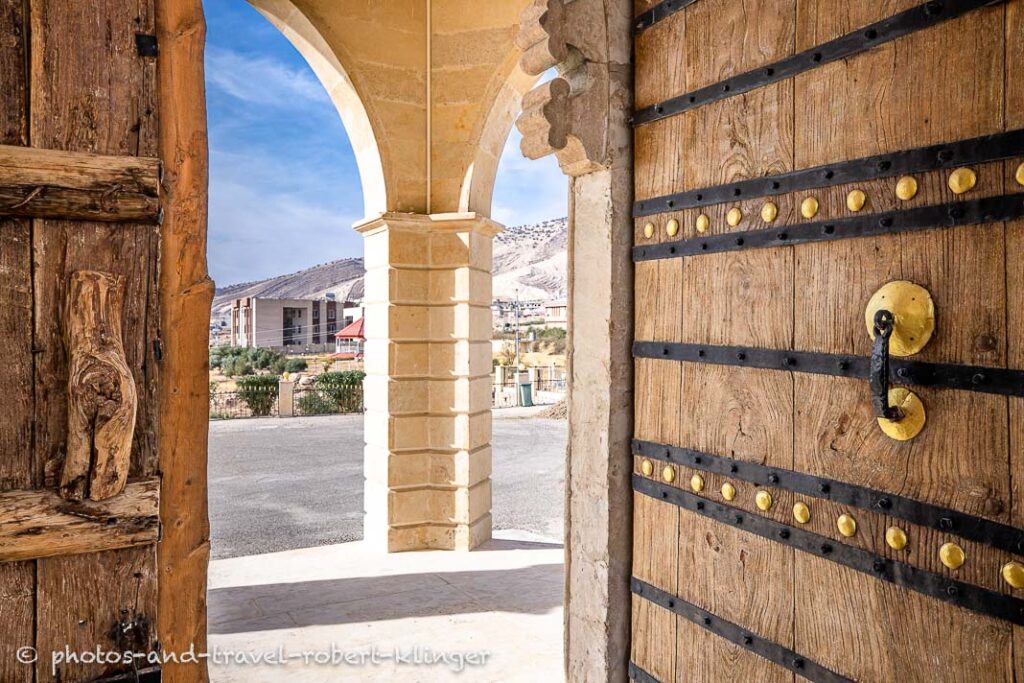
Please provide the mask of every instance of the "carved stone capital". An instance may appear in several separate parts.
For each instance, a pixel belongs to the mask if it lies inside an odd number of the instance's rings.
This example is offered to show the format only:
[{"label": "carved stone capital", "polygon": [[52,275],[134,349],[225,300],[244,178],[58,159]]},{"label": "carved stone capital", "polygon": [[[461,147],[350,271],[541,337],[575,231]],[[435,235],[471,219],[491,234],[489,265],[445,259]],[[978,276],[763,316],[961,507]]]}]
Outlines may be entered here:
[{"label": "carved stone capital", "polygon": [[521,150],[526,157],[533,159],[555,153],[563,172],[574,177],[609,167],[612,162],[615,142],[609,136],[610,120],[622,112],[612,110],[630,99],[622,93],[628,93],[629,13],[618,0],[535,0],[521,14],[517,45],[522,51],[519,64],[526,73],[538,75],[556,66],[560,75],[524,95],[522,113],[516,125],[523,136]]}]

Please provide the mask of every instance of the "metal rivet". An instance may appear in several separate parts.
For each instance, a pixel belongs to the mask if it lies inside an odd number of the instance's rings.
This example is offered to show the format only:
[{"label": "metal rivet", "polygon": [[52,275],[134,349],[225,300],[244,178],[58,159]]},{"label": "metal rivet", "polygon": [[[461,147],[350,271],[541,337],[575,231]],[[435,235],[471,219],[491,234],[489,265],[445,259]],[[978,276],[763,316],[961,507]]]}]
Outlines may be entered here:
[{"label": "metal rivet", "polygon": [[826,494],[830,492],[830,484],[822,482],[823,483],[820,483],[818,488],[821,493],[826,493]]},{"label": "metal rivet", "polygon": [[743,639],[744,644],[747,645],[751,645],[753,642],[753,637],[749,635],[745,635]]},{"label": "metal rivet", "polygon": [[734,464],[731,464],[729,469],[731,473],[737,473],[739,468],[738,469],[738,465]]},{"label": "metal rivet", "polygon": [[916,178],[910,175],[901,177],[897,182],[896,189],[896,196],[900,199],[906,201],[914,198],[918,191],[918,184]]},{"label": "metal rivet", "polygon": [[965,560],[965,554],[962,548],[958,545],[954,543],[945,543],[940,547],[939,554],[940,559],[943,565],[952,570],[956,570],[964,564]]},{"label": "metal rivet", "polygon": [[1015,179],[1018,184],[1024,186],[1024,163],[1021,163],[1017,168],[1015,172]]},{"label": "metal rivet", "polygon": [[743,523],[743,516],[739,514],[735,516],[735,522],[738,526],[739,525]]},{"label": "metal rivet", "polygon": [[769,483],[776,484],[779,482],[779,477],[778,475],[774,473],[769,473],[768,478]]},{"label": "metal rivet", "polygon": [[733,501],[736,495],[736,489],[731,483],[727,482],[722,485],[721,489],[721,493],[723,498],[728,501]]},{"label": "metal rivet", "polygon": [[671,237],[673,237],[678,234],[679,230],[679,222],[676,218],[671,218],[666,225],[666,234]]},{"label": "metal rivet", "polygon": [[837,520],[837,527],[840,533],[845,537],[851,537],[855,535],[857,529],[856,520],[851,516],[847,514],[841,514]]},{"label": "metal rivet", "polygon": [[646,476],[651,476],[654,467],[652,462],[648,459],[644,459],[641,464],[641,469],[642,473]]},{"label": "metal rivet", "polygon": [[698,233],[706,233],[710,226],[710,220],[707,215],[702,213],[697,217],[696,222],[696,229]]},{"label": "metal rivet", "polygon": [[755,502],[758,508],[763,511],[769,511],[773,504],[773,499],[771,495],[768,491],[762,490],[755,495]]},{"label": "metal rivet", "polygon": [[822,554],[826,554],[826,555],[831,553],[833,549],[831,544],[825,543],[820,546],[820,550]]},{"label": "metal rivet", "polygon": [[779,537],[784,540],[789,538],[790,537],[790,533],[788,529],[781,529],[778,533]]},{"label": "metal rivet", "polygon": [[883,573],[886,567],[885,561],[881,559],[877,559],[873,561],[872,567],[873,571],[877,573]]},{"label": "metal rivet", "polygon": [[729,226],[735,227],[739,224],[742,219],[743,215],[741,210],[737,207],[734,207],[728,211],[726,219]]},{"label": "metal rivet", "polygon": [[890,509],[892,506],[892,501],[888,498],[881,498],[876,502],[876,506],[881,509],[886,510]]},{"label": "metal rivet", "polygon": [[975,187],[977,180],[977,175],[972,169],[963,167],[953,170],[948,179],[948,186],[954,194],[962,194],[967,192]]},{"label": "metal rivet", "polygon": [[705,507],[705,503],[702,501],[698,501],[696,504],[696,509],[699,510],[703,510]]},{"label": "metal rivet", "polygon": [[801,204],[801,215],[805,218],[809,219],[814,217],[817,215],[819,208],[819,204],[817,199],[813,197],[806,197]]},{"label": "metal rivet", "polygon": [[908,541],[906,533],[900,527],[890,527],[886,530],[885,537],[886,542],[893,550],[901,550],[905,548]]},{"label": "metal rivet", "polygon": [[1005,582],[1013,588],[1017,589],[1024,588],[1024,565],[1016,561],[1010,561],[1003,566],[1001,570],[1001,574]]},{"label": "metal rivet", "polygon": [[674,468],[670,466],[665,466],[662,472],[662,477],[664,481],[668,483],[672,483],[675,479],[675,472]]},{"label": "metal rivet", "polygon": [[655,231],[655,227],[653,223],[649,222],[645,224],[643,231],[644,236],[649,239],[653,237]]},{"label": "metal rivet", "polygon": [[703,622],[706,625],[710,625],[712,620],[711,619],[710,617],[704,617]]},{"label": "metal rivet", "polygon": [[742,361],[746,359],[746,354],[743,352],[737,352],[736,356],[738,360]]},{"label": "metal rivet", "polygon": [[849,192],[847,196],[846,202],[848,209],[852,212],[858,212],[862,210],[866,202],[866,195],[862,190],[856,189]]},{"label": "metal rivet", "polygon": [[805,524],[809,522],[811,514],[809,507],[805,502],[797,502],[793,508],[793,516],[796,521],[801,524]]},{"label": "metal rivet", "polygon": [[768,201],[764,204],[761,210],[761,218],[766,223],[771,223],[778,217],[778,206],[773,202]]},{"label": "metal rivet", "polygon": [[704,488],[704,480],[699,474],[694,474],[691,478],[690,483],[691,489],[696,492],[701,492]]}]

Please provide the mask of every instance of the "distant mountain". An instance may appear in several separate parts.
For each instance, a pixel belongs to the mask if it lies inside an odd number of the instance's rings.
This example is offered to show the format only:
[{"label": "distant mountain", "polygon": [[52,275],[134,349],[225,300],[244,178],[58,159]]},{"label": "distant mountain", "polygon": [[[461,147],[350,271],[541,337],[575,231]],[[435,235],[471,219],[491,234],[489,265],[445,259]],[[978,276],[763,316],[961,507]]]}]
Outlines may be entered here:
[{"label": "distant mountain", "polygon": [[[498,298],[515,298],[517,288],[521,299],[556,299],[566,297],[567,218],[559,218],[535,224],[510,227],[495,238],[493,250],[493,297]],[[253,296],[260,297],[305,299],[322,297],[332,292],[339,301],[361,299],[363,295],[363,260],[359,258],[346,258],[322,264],[290,274],[257,281],[235,284],[217,289],[213,304],[213,319],[228,318],[232,300]]]}]

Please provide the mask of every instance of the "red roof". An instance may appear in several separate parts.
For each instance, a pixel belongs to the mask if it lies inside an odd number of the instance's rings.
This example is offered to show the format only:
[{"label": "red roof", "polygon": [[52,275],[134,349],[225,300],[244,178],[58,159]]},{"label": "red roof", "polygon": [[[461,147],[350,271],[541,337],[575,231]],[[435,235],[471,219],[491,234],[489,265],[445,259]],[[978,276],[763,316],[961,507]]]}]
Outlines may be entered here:
[{"label": "red roof", "polygon": [[334,335],[339,339],[364,339],[364,318],[359,318]]}]

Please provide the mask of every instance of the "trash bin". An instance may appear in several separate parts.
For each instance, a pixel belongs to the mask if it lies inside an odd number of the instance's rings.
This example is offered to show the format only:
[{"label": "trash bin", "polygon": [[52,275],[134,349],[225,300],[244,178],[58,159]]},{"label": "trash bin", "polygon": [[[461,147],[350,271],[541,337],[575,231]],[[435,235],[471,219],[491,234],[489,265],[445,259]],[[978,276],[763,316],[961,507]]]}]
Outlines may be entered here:
[{"label": "trash bin", "polygon": [[528,382],[519,384],[520,394],[520,405],[524,407],[532,407],[534,404],[532,398],[532,383]]}]

